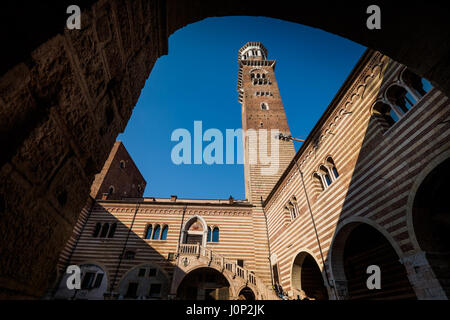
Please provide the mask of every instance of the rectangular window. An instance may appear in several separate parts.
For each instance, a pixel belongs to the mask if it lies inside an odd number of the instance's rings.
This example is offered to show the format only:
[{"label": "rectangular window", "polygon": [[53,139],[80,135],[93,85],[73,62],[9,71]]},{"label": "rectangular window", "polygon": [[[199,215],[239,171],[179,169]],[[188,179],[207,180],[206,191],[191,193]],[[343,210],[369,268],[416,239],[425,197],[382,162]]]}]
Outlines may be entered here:
[{"label": "rectangular window", "polygon": [[94,288],[99,288],[102,282],[104,274],[102,273],[97,273],[93,287]]},{"label": "rectangular window", "polygon": [[92,287],[96,273],[94,272],[86,272],[86,273],[81,284],[81,289],[85,290],[88,289],[92,288]]},{"label": "rectangular window", "polygon": [[138,283],[134,282],[130,282],[128,286],[127,292],[126,293],[125,298],[137,298],[137,293]]},{"label": "rectangular window", "polygon": [[237,260],[237,265],[243,268],[244,266],[244,260],[240,259]]},{"label": "rectangular window", "polygon": [[160,298],[161,296],[161,284],[151,284],[150,287],[149,296],[152,298]]},{"label": "rectangular window", "polygon": [[139,276],[140,277],[144,277],[146,272],[146,269],[139,269],[138,277]]},{"label": "rectangular window", "polygon": [[148,270],[150,271],[149,272],[148,277],[155,277],[157,273],[157,270],[153,268]]}]

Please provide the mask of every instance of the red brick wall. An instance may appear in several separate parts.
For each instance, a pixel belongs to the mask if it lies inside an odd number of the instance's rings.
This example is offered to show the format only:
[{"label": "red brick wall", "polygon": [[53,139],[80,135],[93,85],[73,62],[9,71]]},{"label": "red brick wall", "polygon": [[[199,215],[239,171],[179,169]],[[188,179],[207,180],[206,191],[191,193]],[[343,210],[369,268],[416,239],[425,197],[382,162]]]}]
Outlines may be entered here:
[{"label": "red brick wall", "polygon": [[[117,141],[112,149],[110,154],[101,172],[95,176],[95,180],[91,188],[91,196],[96,199],[102,199],[107,193],[107,199],[112,200],[119,200],[123,198],[135,198],[142,197],[146,186],[146,182],[142,175],[124,146],[121,141]],[[108,195],[111,186],[114,186],[114,192]],[[121,163],[123,163],[123,167],[121,167]]]}]

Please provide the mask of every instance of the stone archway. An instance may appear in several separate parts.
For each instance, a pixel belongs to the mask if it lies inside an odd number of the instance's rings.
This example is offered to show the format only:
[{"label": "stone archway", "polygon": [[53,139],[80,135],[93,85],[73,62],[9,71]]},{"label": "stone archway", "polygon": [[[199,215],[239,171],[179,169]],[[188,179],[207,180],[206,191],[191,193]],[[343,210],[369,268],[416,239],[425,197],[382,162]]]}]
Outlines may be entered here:
[{"label": "stone archway", "polygon": [[[336,288],[340,299],[363,300],[383,300],[416,299],[414,291],[409,281],[405,267],[401,263],[396,247],[393,247],[391,240],[387,238],[376,228],[368,224],[360,222],[350,222],[339,229],[332,244],[331,261],[331,267],[335,281]],[[368,290],[366,282],[370,275],[367,272],[367,268],[372,265],[379,266],[381,273],[381,289]]]},{"label": "stone archway", "polygon": [[324,279],[318,264],[312,255],[304,251],[297,254],[292,265],[292,272],[291,270],[292,277],[291,281],[295,296],[301,299],[312,300],[328,300],[328,295],[327,290],[324,284]]},{"label": "stone archway", "polygon": [[[262,16],[280,19],[310,26],[338,35],[379,51],[412,68],[414,72],[432,81],[434,86],[450,95],[448,75],[450,68],[446,62],[450,49],[449,45],[443,45],[450,36],[447,25],[449,9],[426,1],[395,3],[383,3],[381,7],[382,15],[382,28],[378,30],[370,30],[366,27],[367,7],[373,3],[369,1],[360,1],[349,6],[344,6],[340,3],[331,1],[324,4],[315,2],[299,3],[286,1],[277,3],[262,0],[256,5],[235,0],[225,2],[212,2],[205,0],[186,1],[172,0],[142,1],[131,1],[128,5],[122,1],[83,0],[77,3],[83,11],[95,9],[95,17],[99,18],[99,39],[106,39],[102,33],[111,31],[106,25],[117,11],[123,11],[119,18],[132,20],[131,26],[118,24],[123,29],[122,38],[133,28],[139,29],[139,24],[150,18],[160,19],[161,23],[157,26],[162,37],[166,37],[187,25],[211,17],[236,16]],[[29,53],[59,33],[64,32],[65,12],[71,2],[62,0],[50,7],[27,3],[2,4],[2,11],[9,12],[1,22],[5,42],[17,44],[6,49],[0,70],[0,75],[25,59]],[[138,41],[143,34],[141,29],[139,34],[131,34],[132,42]],[[27,41],[17,41],[16,37],[20,37]],[[432,48],[434,52],[432,56],[427,54]],[[62,14],[63,18],[54,19]],[[41,28],[32,28],[38,24]],[[18,16],[22,17],[18,24]]]},{"label": "stone archway", "polygon": [[[42,252],[58,253],[69,238],[81,210],[85,204],[94,175],[101,170],[118,133],[124,130],[146,80],[157,58],[167,53],[168,36],[184,26],[208,17],[244,15],[265,16],[308,25],[339,35],[377,50],[406,65],[417,74],[430,80],[434,86],[450,94],[450,66],[447,62],[450,54],[448,19],[449,14],[446,9],[425,1],[418,1],[402,6],[392,2],[383,4],[383,26],[381,30],[367,30],[362,19],[370,2],[363,1],[345,7],[339,2],[331,2],[324,5],[320,2],[271,2],[245,3],[235,0],[216,2],[201,0],[190,1],[158,0],[152,1],[86,0],[80,2],[83,17],[81,30],[63,30],[69,1],[59,1],[50,7],[38,3],[2,2],[2,12],[9,12],[0,22],[4,43],[16,44],[5,47],[0,67],[1,108],[6,120],[0,124],[3,130],[0,179],[4,182],[0,189],[0,229],[4,235],[1,250],[5,255],[14,256],[18,250],[22,253],[7,263],[0,263],[3,292],[17,292],[19,297],[40,297],[48,286],[57,262],[57,255],[36,255],[33,243],[40,243]],[[39,231],[24,240],[16,230],[21,228]],[[24,288],[21,284],[24,278],[35,285]]]},{"label": "stone archway", "polygon": [[177,299],[184,300],[229,300],[233,295],[230,284],[224,275],[215,269],[206,267],[198,268],[185,275],[177,289]]},{"label": "stone archway", "polygon": [[252,301],[256,300],[256,297],[254,293],[250,288],[246,286],[247,287],[242,288],[239,292],[238,296],[238,300],[243,300]]},{"label": "stone archway", "polygon": [[450,207],[448,203],[448,183],[450,180],[450,158],[448,158],[432,169],[421,183],[415,195],[412,208],[412,220],[415,237],[417,242],[421,249],[425,254],[426,259],[433,271],[434,275],[439,282],[448,298],[450,295],[450,286],[448,282],[450,275]]},{"label": "stone archway", "polygon": [[137,299],[154,300],[167,299],[169,290],[169,278],[164,270],[156,265],[150,264],[142,264],[132,268],[123,275],[117,288],[119,299]]}]

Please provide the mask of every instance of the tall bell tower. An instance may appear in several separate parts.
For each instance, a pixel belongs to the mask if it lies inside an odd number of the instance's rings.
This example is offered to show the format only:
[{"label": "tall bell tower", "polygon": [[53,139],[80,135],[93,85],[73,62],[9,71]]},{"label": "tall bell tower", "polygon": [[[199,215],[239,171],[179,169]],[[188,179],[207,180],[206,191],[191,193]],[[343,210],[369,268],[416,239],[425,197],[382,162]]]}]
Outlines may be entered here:
[{"label": "tall bell tower", "polygon": [[[292,141],[281,141],[274,137],[276,131],[290,136],[290,131],[275,76],[275,67],[276,61],[267,59],[267,50],[261,42],[248,42],[239,50],[238,57],[239,68],[237,89],[242,110],[242,123],[244,134],[244,153],[245,191],[247,200],[254,204],[259,203],[261,197],[266,198],[294,156],[295,150]],[[248,132],[257,132],[257,143]],[[267,153],[261,145],[264,141],[267,145]],[[265,154],[269,155],[270,162],[264,159]],[[272,153],[275,149],[278,154]]]},{"label": "tall bell tower", "polygon": [[248,42],[239,50],[238,57],[239,68],[237,89],[242,110],[242,124],[244,136],[244,161],[245,191],[247,200],[253,204],[252,214],[253,228],[253,241],[254,265],[248,266],[269,286],[272,282],[272,276],[269,255],[268,233],[264,211],[262,206],[261,199],[265,200],[295,155],[295,151],[292,141],[281,141],[275,137],[277,133],[290,134],[286,116],[275,77],[275,60],[267,60],[267,49],[259,42]]}]

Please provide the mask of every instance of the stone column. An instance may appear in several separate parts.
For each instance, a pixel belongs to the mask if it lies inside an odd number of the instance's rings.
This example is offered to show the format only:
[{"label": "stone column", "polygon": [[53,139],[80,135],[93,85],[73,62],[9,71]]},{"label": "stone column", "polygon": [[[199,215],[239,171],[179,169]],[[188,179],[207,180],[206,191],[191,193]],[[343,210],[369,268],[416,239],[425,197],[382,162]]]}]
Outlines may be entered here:
[{"label": "stone column", "polygon": [[347,280],[334,280],[335,291],[331,290],[328,290],[329,293],[333,293],[329,296],[332,297],[333,295],[335,299],[338,300],[346,300],[349,298],[348,293],[348,289]]},{"label": "stone column", "polygon": [[426,253],[422,251],[419,251],[400,259],[401,263],[405,266],[409,280],[419,300],[448,300],[446,295],[435,275],[426,257]]}]

